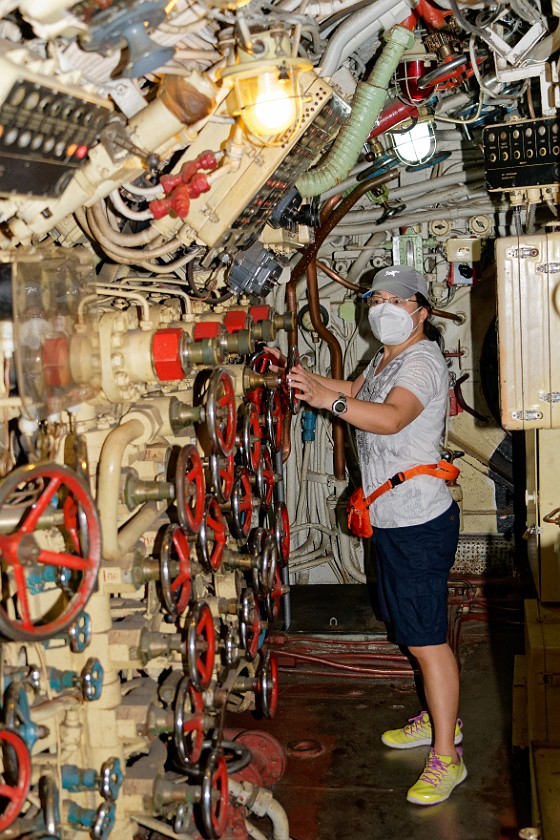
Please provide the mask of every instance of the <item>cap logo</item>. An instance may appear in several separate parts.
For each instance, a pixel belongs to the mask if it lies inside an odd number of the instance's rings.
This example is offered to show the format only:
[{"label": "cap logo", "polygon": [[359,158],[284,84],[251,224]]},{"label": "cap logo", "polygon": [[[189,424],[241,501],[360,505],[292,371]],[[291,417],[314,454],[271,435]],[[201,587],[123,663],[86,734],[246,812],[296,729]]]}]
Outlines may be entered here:
[{"label": "cap logo", "polygon": [[400,272],[396,270],[390,271],[391,270],[386,270],[386,272],[385,272],[387,276],[395,276],[399,274]]}]

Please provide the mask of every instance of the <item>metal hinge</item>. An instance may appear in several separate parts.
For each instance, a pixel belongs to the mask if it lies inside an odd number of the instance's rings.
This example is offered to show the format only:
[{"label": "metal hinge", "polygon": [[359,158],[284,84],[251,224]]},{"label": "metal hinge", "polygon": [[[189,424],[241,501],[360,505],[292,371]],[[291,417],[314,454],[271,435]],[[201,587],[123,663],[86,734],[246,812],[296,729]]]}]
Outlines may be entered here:
[{"label": "metal hinge", "polygon": [[540,676],[542,676],[542,683],[549,686],[556,687],[560,686],[560,673],[544,673]]},{"label": "metal hinge", "polygon": [[539,398],[544,401],[551,402],[560,402],[560,392],[539,392]]},{"label": "metal hinge", "polygon": [[540,273],[552,274],[553,273],[560,273],[560,262],[552,262],[548,263],[540,264],[536,266],[536,271]]},{"label": "metal hinge", "polygon": [[507,257],[523,259],[533,257],[539,257],[539,251],[537,248],[524,246],[518,248],[516,247],[511,248],[506,251],[506,255]]},{"label": "metal hinge", "polygon": [[519,410],[517,411],[513,411],[511,415],[513,420],[531,421],[538,420],[543,418],[542,412],[535,410]]}]

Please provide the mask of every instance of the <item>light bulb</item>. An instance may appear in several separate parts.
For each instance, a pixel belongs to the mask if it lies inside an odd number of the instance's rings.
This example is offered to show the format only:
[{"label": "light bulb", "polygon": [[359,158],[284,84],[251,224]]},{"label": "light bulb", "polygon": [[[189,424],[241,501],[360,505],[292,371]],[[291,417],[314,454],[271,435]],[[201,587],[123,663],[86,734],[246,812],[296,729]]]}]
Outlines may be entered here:
[{"label": "light bulb", "polygon": [[291,77],[284,79],[279,77],[278,70],[264,72],[250,80],[252,89],[250,98],[245,99],[248,103],[242,110],[243,119],[249,130],[256,135],[268,137],[284,133],[288,129],[297,121],[297,101]]}]

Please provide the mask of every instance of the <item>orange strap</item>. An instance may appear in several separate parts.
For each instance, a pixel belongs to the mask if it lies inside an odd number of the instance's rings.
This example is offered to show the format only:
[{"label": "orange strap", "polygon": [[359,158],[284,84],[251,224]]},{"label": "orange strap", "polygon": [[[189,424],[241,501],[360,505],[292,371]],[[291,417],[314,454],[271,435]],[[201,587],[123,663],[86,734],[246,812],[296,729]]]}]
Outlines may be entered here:
[{"label": "orange strap", "polygon": [[454,464],[442,459],[438,464],[420,465],[411,468],[402,472],[397,473],[365,498],[365,506],[368,507],[381,495],[391,489],[401,484],[405,481],[418,475],[428,475],[448,481],[456,479],[460,471]]}]

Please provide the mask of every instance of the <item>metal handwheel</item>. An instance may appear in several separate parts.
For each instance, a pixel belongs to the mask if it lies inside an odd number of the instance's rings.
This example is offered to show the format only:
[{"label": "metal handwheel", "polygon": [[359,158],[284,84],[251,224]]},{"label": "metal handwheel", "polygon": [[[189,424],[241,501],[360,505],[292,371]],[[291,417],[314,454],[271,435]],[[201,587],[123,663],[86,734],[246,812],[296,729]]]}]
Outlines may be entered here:
[{"label": "metal handwheel", "polygon": [[214,668],[215,652],[215,631],[213,618],[210,608],[207,603],[200,601],[195,604],[189,620],[187,632],[187,663],[189,675],[193,686],[199,691],[204,691],[210,684]]},{"label": "metal handwheel", "polygon": [[[190,600],[192,588],[192,577],[190,559],[190,548],[186,535],[179,525],[173,524],[167,527],[163,537],[160,554],[160,581],[162,597],[167,612],[175,618],[184,612]],[[175,565],[177,570],[175,575],[172,570]]]},{"label": "metal handwheel", "polygon": [[11,784],[0,781],[0,799],[4,801],[0,808],[0,833],[4,831],[14,823],[23,807],[30,789],[31,775],[31,760],[29,751],[24,740],[14,731],[2,726],[0,730],[0,748],[4,749],[7,745],[16,758],[17,766],[17,774],[15,782]]},{"label": "metal handwheel", "polygon": [[195,445],[190,444],[183,447],[180,451],[177,459],[175,479],[175,495],[179,522],[184,529],[193,534],[198,533],[202,520],[204,510],[205,492],[204,473],[202,460]]},{"label": "metal handwheel", "polygon": [[208,571],[218,571],[220,567],[227,540],[227,525],[218,502],[215,498],[210,498],[204,514],[198,541],[203,562]]},{"label": "metal handwheel", "polygon": [[[0,483],[0,508],[16,510],[19,515],[17,526],[8,533],[0,533],[0,552],[3,596],[0,605],[0,632],[7,638],[22,641],[41,641],[61,633],[76,620],[85,606],[96,584],[101,556],[101,538],[98,514],[88,488],[83,480],[69,468],[54,464],[40,464],[17,468]],[[45,549],[36,535],[42,528],[57,529],[59,542]],[[47,592],[60,593],[53,601],[44,597]]]},{"label": "metal handwheel", "polygon": [[198,762],[202,753],[204,740],[204,705],[202,695],[193,685],[185,675],[178,684],[174,704],[174,741],[180,763],[188,769]]},{"label": "metal handwheel", "polygon": [[222,751],[214,748],[209,755],[203,772],[201,791],[201,806],[203,822],[207,838],[220,838],[226,828],[228,799],[228,774],[226,761]]},{"label": "metal handwheel", "polygon": [[236,407],[233,383],[227,371],[221,368],[217,368],[210,377],[206,394],[206,422],[208,434],[215,449],[223,455],[229,456],[233,450],[235,444],[236,428]]},{"label": "metal handwheel", "polygon": [[254,402],[247,402],[242,406],[241,413],[241,423],[240,446],[243,464],[247,469],[254,473],[257,469],[261,459],[262,432],[259,411]]}]

